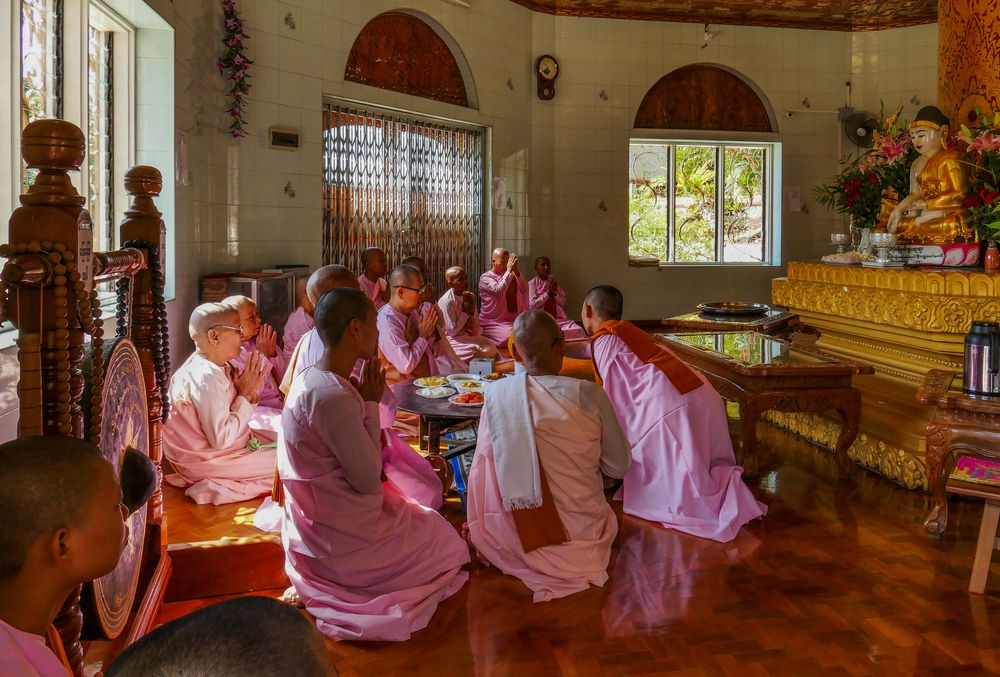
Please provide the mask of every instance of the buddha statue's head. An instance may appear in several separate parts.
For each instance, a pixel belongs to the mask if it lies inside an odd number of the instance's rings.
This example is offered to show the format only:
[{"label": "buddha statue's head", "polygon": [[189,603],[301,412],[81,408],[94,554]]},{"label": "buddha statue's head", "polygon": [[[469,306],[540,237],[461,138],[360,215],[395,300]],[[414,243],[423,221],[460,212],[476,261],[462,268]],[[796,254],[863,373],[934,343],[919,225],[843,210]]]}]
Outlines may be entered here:
[{"label": "buddha statue's head", "polygon": [[919,110],[913,121],[909,125],[911,140],[914,147],[920,155],[929,158],[944,148],[944,141],[948,138],[949,126],[949,120],[937,106],[925,106]]}]

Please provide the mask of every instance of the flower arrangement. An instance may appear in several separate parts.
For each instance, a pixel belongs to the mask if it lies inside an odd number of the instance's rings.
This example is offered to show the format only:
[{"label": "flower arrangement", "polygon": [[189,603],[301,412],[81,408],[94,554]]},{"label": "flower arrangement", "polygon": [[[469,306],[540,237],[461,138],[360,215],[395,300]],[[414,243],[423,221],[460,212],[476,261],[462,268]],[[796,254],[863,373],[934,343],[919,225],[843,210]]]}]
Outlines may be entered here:
[{"label": "flower arrangement", "polygon": [[883,212],[883,195],[888,200],[896,200],[909,193],[909,168],[917,154],[911,143],[907,123],[899,118],[901,109],[886,119],[882,111],[879,120],[878,127],[873,133],[873,144],[871,148],[858,156],[848,160],[839,174],[835,176],[832,184],[815,186],[814,195],[818,203],[838,212],[851,216],[856,225],[863,227],[875,226],[887,216]]},{"label": "flower arrangement", "polygon": [[957,140],[966,145],[963,161],[973,166],[971,181],[971,193],[962,204],[970,210],[970,222],[975,226],[980,237],[984,239],[1000,239],[1000,113],[989,113],[983,114],[976,108],[978,126],[973,130],[963,124]]},{"label": "flower arrangement", "polygon": [[236,138],[246,136],[244,113],[246,109],[246,98],[252,86],[249,81],[249,67],[253,62],[245,56],[245,42],[248,38],[244,31],[245,20],[240,19],[235,6],[235,0],[224,0],[223,5],[224,19],[223,54],[217,63],[218,70],[230,81],[231,85],[227,93],[229,104],[227,111],[231,119],[229,133]]}]

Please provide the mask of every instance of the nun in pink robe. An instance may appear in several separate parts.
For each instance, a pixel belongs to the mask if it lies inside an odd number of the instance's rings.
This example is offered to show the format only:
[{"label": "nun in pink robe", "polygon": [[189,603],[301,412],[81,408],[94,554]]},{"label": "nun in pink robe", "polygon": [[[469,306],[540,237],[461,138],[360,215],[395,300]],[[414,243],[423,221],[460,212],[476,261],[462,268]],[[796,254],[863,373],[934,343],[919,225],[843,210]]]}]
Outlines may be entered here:
[{"label": "nun in pink robe", "polygon": [[549,297],[547,287],[547,281],[537,276],[530,280],[528,284],[529,300],[528,306],[530,309],[543,310],[555,318],[566,339],[583,339],[587,337],[583,328],[568,317],[565,311],[566,296],[565,290],[559,285],[554,296]]},{"label": "nun in pink robe", "polygon": [[383,300],[382,295],[387,288],[388,283],[384,277],[379,277],[377,281],[373,281],[364,274],[358,275],[358,281],[361,289],[374,303],[376,310],[378,310],[387,303]]},{"label": "nun in pink robe", "polygon": [[[601,334],[600,328],[593,338],[592,346],[595,368],[632,444],[633,464],[625,478],[620,494],[624,502],[624,512],[689,534],[722,542],[732,541],[743,525],[766,514],[766,506],[756,500],[741,478],[742,468],[736,464],[723,399],[698,371],[688,368],[702,384],[683,394],[657,365],[640,359],[618,334]],[[626,322],[619,322],[626,336],[643,334],[650,343],[648,335]],[[670,351],[656,344],[654,350]]]},{"label": "nun in pink robe", "polygon": [[479,293],[481,302],[480,323],[484,335],[502,348],[506,348],[512,329],[515,318],[528,307],[528,285],[523,275],[517,275],[505,270],[501,274],[488,269],[479,279]]},{"label": "nun in pink robe", "polygon": [[48,647],[43,636],[19,630],[0,619],[0,675],[12,677],[67,677],[69,673],[66,668]]},{"label": "nun in pink robe", "polygon": [[444,321],[444,332],[452,348],[459,359],[466,362],[480,356],[496,357],[496,343],[483,335],[482,327],[478,326],[477,315],[470,315],[463,310],[463,298],[450,288],[439,298],[438,305]]},{"label": "nun in pink robe", "polygon": [[302,603],[325,635],[337,640],[403,641],[427,625],[439,602],[460,590],[469,576],[460,568],[470,560],[467,546],[452,526],[440,515],[409,500],[381,482],[382,462],[378,405],[364,400],[350,382],[333,373],[310,367],[293,381],[284,413],[278,467],[285,494],[285,511],[282,540],[286,556],[286,572]]},{"label": "nun in pink robe", "polygon": [[441,338],[440,331],[431,334],[429,338],[418,337],[411,345],[406,339],[407,323],[419,324],[420,318],[435,305],[430,303],[425,303],[407,315],[398,311],[389,304],[384,305],[378,312],[377,317],[379,332],[379,349],[383,356],[395,369],[401,378],[409,378],[415,371],[426,369],[429,375],[461,373],[468,371],[469,365],[458,358],[448,341]]},{"label": "nun in pink robe", "polygon": [[163,429],[164,454],[176,472],[163,478],[172,485],[186,488],[185,493],[197,503],[222,504],[247,500],[269,492],[273,483],[275,458],[274,442],[277,435],[269,430],[251,429],[251,420],[255,412],[255,406],[238,394],[227,367],[218,366],[196,352],[172,376],[170,384],[171,414]]},{"label": "nun in pink robe", "polygon": [[314,327],[314,322],[312,316],[305,311],[304,307],[300,305],[290,315],[283,330],[282,343],[282,347],[281,351],[283,362],[286,366],[291,363],[291,357],[298,342],[304,334]]},{"label": "nun in pink robe", "polygon": [[[507,574],[517,577],[533,592],[534,602],[547,601],[585,590],[591,585],[605,585],[612,544],[618,530],[617,519],[604,494],[601,472],[610,477],[622,477],[629,467],[630,448],[606,396],[595,383],[558,375],[532,376],[521,374],[490,384],[478,433],[478,440],[468,483],[468,522],[470,539],[481,556]],[[541,506],[550,499],[563,529],[562,537],[527,551],[515,512]]]},{"label": "nun in pink robe", "polygon": [[[395,398],[391,390],[387,387],[378,406],[383,450],[382,460],[387,482],[395,491],[414,500],[421,505],[437,510],[443,505],[443,491],[441,481],[427,460],[411,448],[393,428],[397,411]],[[308,368],[316,364],[323,355],[322,341],[314,328],[303,337],[295,364],[290,366],[289,391],[293,381]],[[364,361],[358,361],[352,376],[358,377]]]}]

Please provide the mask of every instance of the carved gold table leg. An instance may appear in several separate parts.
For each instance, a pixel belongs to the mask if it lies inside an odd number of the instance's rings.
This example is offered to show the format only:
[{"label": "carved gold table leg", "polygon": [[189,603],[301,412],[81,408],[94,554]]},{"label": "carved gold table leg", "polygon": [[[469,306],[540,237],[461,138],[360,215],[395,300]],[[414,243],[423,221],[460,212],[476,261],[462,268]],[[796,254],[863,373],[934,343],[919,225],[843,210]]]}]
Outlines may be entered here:
[{"label": "carved gold table leg", "polygon": [[933,499],[933,505],[924,522],[924,530],[931,535],[940,535],[946,527],[948,519],[948,509],[945,488],[945,479],[943,475],[944,460],[949,451],[950,437],[950,429],[948,425],[941,422],[934,418],[927,428],[925,461],[929,486]]}]

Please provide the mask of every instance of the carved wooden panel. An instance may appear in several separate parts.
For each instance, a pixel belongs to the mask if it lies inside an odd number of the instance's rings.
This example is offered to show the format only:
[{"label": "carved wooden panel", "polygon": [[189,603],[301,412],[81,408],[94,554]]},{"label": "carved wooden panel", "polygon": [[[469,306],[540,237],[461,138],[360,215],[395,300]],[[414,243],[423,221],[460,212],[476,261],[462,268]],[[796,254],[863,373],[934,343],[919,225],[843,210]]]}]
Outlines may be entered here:
[{"label": "carved wooden panel", "polygon": [[647,0],[511,0],[534,11],[557,15],[680,22],[783,27],[847,31],[873,30],[932,23],[937,20],[937,0],[897,0],[891,3],[880,0],[698,0],[661,0],[654,2]]},{"label": "carved wooden panel", "polygon": [[675,70],[662,78],[648,91],[640,105],[634,123],[635,128],[769,132],[773,131],[767,110],[755,91],[735,74],[720,68],[706,65],[692,65]]},{"label": "carved wooden panel", "polygon": [[361,30],[352,47],[345,70],[345,80],[467,107],[469,103],[463,74],[450,48],[431,26],[412,15],[400,12],[387,12],[374,18]]},{"label": "carved wooden panel", "polygon": [[956,131],[961,123],[972,126],[976,121],[975,108],[983,112],[1000,110],[1000,44],[997,40],[997,32],[1000,27],[1000,8],[996,0],[941,0],[939,11],[938,78],[939,106],[952,122],[952,131]]}]

